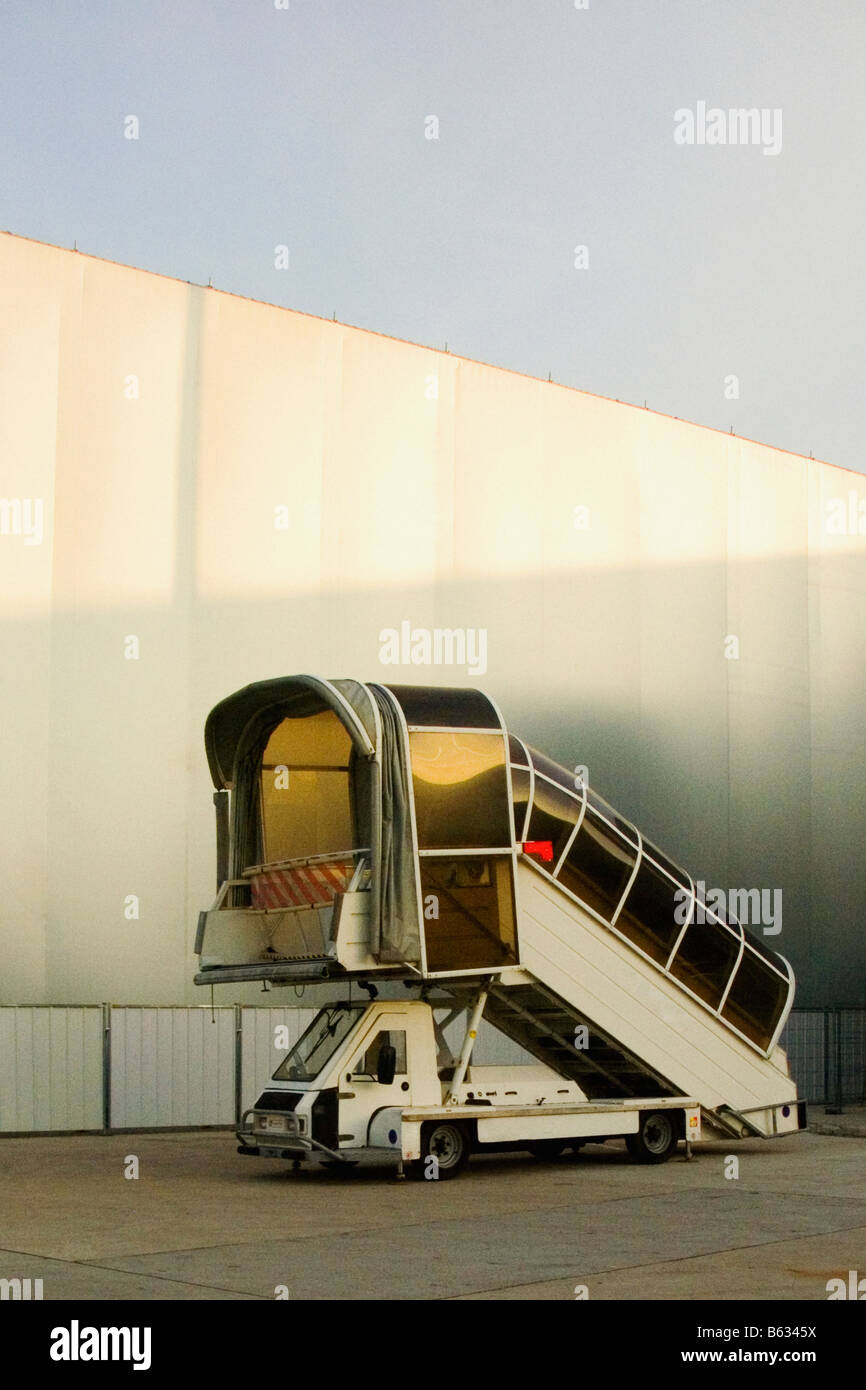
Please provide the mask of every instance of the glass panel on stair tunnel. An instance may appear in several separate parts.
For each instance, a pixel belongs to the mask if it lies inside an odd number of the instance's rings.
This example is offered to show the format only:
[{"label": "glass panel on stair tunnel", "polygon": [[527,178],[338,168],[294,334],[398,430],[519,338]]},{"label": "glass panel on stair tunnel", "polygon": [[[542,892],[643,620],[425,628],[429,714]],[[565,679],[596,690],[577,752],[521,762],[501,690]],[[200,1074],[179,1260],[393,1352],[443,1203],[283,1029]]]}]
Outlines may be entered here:
[{"label": "glass panel on stair tunnel", "polygon": [[516,937],[511,856],[467,856],[421,855],[420,868],[428,971],[434,972],[455,971],[507,966],[516,963]]},{"label": "glass panel on stair tunnel", "polygon": [[608,921],[613,917],[633,870],[637,856],[637,850],[588,807],[585,817],[558,875],[559,882],[579,899]]},{"label": "glass panel on stair tunnel", "polygon": [[243,865],[241,870],[250,883],[250,906],[262,910],[321,907],[332,903],[336,893],[347,890],[356,865],[355,849],[369,849],[369,786],[364,776],[359,779],[355,771],[366,772],[352,746],[350,736],[334,712],[327,710],[302,718],[285,717],[272,732],[261,755],[258,795],[261,863]]},{"label": "glass panel on stair tunnel", "polygon": [[490,729],[497,729],[500,724],[499,717],[487,697],[477,690],[461,688],[388,685],[388,688],[401,706],[408,726]]},{"label": "glass panel on stair tunnel", "polygon": [[349,764],[352,747],[349,734],[332,711],[325,711],[305,718],[285,719],[274,729],[264,751],[261,768],[261,797],[265,862],[271,864],[287,860],[350,850],[353,846],[349,784]]},{"label": "glass panel on stair tunnel", "polygon": [[[699,903],[693,920],[686,930],[670,968],[670,973],[712,1008],[717,1008],[740,952],[740,936],[723,924]],[[701,923],[700,914],[706,919]]]},{"label": "glass panel on stair tunnel", "polygon": [[528,838],[524,832],[529,799],[531,781],[529,770],[524,767],[511,765],[512,798],[515,827],[515,838],[518,843]]},{"label": "glass panel on stair tunnel", "polygon": [[509,755],[512,765],[528,766],[529,761],[528,754],[521,740],[509,733],[508,735]]},{"label": "glass panel on stair tunnel", "polygon": [[629,822],[619,815],[613,807],[596,793],[592,788],[587,788],[586,793],[587,803],[601,818],[606,820],[617,829],[624,838],[631,841],[636,848],[638,841],[638,835],[635,829]]},{"label": "glass panel on stair tunnel", "polygon": [[412,730],[409,735],[420,872],[427,972],[437,974],[508,966],[518,961],[513,878],[513,847],[505,737],[499,734],[463,730]]},{"label": "glass panel on stair tunnel", "polygon": [[644,857],[648,856],[654,860],[657,867],[661,868],[670,877],[687,890],[691,895],[693,887],[689,874],[665,855],[643,836],[642,843]]},{"label": "glass panel on stair tunnel", "polygon": [[788,998],[789,982],[747,945],[733,980],[722,1014],[724,1018],[753,1042],[764,1049],[769,1047]]},{"label": "glass panel on stair tunnel", "polygon": [[528,751],[535,771],[554,783],[571,792],[577,790],[575,784],[575,773],[563,767],[535,749],[530,747]]},{"label": "glass panel on stair tunnel", "polygon": [[409,733],[419,849],[510,848],[512,843],[508,801],[504,738],[501,734],[427,731]]},{"label": "glass panel on stair tunnel", "polygon": [[674,896],[682,891],[680,887],[648,860],[644,859],[615,924],[616,928],[659,965],[665,966],[681,930],[681,924],[676,919],[676,912],[680,899]]},{"label": "glass panel on stair tunnel", "polygon": [[552,873],[561,854],[580,817],[582,809],[582,800],[549,782],[546,778],[536,774],[532,808],[526,840],[536,842],[551,842],[553,849],[552,860],[545,862],[533,857],[534,863]]}]

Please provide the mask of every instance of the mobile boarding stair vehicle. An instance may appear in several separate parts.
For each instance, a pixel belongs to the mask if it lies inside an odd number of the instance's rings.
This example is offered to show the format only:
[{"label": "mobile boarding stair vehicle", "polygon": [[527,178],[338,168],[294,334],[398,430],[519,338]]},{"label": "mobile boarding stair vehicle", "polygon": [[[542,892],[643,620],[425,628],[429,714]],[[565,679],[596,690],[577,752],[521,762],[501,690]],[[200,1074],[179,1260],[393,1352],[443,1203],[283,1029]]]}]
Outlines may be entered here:
[{"label": "mobile boarding stair vehicle", "polygon": [[[389,1152],[412,1172],[448,1178],[459,1172],[472,1150],[519,1148],[541,1155],[621,1136],[638,1162],[658,1163],[702,1138],[774,1137],[806,1128],[806,1115],[778,1041],[793,1000],[794,978],[788,963],[699,893],[691,877],[573,774],[509,734],[493,701],[476,690],[380,685],[302,675],[252,684],[218,704],[207,719],[205,739],[217,807],[218,895],[211,909],[200,914],[196,942],[199,984],[246,981],[327,986],[331,999],[282,1062],[238,1130],[239,1153],[350,1165],[362,1152]],[[534,1065],[473,1067],[472,1047],[482,1017],[532,1055]],[[455,1057],[445,1042],[443,1008],[466,1020],[463,1044]]]}]

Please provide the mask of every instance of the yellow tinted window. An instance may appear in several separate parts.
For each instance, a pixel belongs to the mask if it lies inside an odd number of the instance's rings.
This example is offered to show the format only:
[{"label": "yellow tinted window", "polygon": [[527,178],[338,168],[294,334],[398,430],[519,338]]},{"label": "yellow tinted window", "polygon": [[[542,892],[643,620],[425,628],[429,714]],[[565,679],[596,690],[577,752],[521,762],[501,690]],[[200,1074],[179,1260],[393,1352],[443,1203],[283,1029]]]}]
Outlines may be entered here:
[{"label": "yellow tinted window", "polygon": [[438,848],[511,847],[511,835],[505,763],[505,743],[502,735],[431,731],[410,733],[410,740],[419,848]]},{"label": "yellow tinted window", "polygon": [[274,730],[263,754],[260,783],[263,827],[264,862],[269,863],[347,850],[353,847],[349,789],[349,760],[352,745],[348,734],[333,712],[327,711],[302,719],[285,719]]}]

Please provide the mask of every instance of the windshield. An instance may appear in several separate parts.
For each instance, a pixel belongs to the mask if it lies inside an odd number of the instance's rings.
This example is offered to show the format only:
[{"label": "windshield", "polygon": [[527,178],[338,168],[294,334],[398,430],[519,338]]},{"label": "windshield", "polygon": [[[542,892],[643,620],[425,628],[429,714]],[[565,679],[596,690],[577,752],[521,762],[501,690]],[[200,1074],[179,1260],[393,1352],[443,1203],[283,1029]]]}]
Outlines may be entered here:
[{"label": "windshield", "polygon": [[354,1026],[360,1016],[368,1006],[338,1003],[321,1010],[289,1052],[273,1075],[273,1080],[313,1081]]}]

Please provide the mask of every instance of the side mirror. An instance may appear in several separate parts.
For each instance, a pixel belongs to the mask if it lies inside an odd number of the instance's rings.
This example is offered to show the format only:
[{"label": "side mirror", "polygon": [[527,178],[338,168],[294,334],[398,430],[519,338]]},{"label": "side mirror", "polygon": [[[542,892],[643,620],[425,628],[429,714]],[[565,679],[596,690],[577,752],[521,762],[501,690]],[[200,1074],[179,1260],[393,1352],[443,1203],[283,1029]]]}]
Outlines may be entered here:
[{"label": "side mirror", "polygon": [[379,1049],[377,1069],[377,1081],[383,1085],[389,1085],[393,1082],[396,1071],[396,1048],[389,1044],[382,1044]]}]

